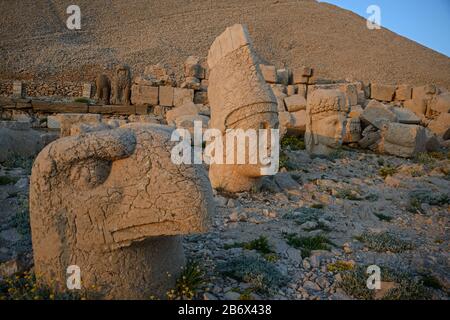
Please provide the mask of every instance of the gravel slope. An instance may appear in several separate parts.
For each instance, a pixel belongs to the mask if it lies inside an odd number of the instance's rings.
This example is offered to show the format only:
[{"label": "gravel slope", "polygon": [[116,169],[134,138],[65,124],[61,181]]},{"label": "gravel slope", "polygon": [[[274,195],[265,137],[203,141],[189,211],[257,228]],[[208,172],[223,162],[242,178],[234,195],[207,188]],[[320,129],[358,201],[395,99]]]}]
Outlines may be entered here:
[{"label": "gravel slope", "polygon": [[82,30],[77,32],[67,30],[64,23],[67,18],[65,11],[71,0],[24,0],[18,1],[0,0],[1,11],[0,28],[0,78],[63,78],[73,80],[92,79],[100,68],[110,68],[114,63],[127,62],[139,73],[146,65],[160,62],[167,63],[178,69],[188,55],[206,56],[210,44],[226,27],[236,23],[244,23],[248,25],[261,59],[281,67],[285,64],[289,67],[309,65],[315,68],[321,76],[336,79],[352,78],[367,81],[376,81],[388,83],[409,83],[415,85],[434,83],[450,89],[450,58],[422,46],[385,29],[373,31],[367,29],[365,20],[350,12],[331,5],[309,0],[180,0],[124,0],[76,0],[82,11]]}]

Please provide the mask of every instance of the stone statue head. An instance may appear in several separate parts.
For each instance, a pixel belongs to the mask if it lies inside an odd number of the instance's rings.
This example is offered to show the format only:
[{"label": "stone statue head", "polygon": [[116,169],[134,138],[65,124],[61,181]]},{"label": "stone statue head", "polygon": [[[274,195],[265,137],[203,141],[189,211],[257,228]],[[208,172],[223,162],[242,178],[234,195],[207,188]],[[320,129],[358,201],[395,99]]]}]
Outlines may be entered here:
[{"label": "stone statue head", "polygon": [[308,97],[307,106],[307,123],[305,137],[305,142],[307,150],[310,154],[317,155],[328,155],[342,144],[345,134],[347,113],[349,109],[346,105],[346,99],[345,94],[338,90],[324,90],[320,89],[312,92]]},{"label": "stone statue head", "polygon": [[[211,128],[220,130],[224,136],[228,129],[254,130],[263,129],[279,129],[277,100],[271,89],[266,83],[263,77],[259,66],[256,62],[256,55],[247,28],[242,25],[235,25],[229,28],[215,40],[209,51],[208,64],[210,69],[208,95],[211,108]],[[244,191],[249,190],[256,184],[261,176],[261,163],[249,164],[246,157],[246,164],[230,164],[210,165],[210,179],[213,187],[220,187],[232,192]]]},{"label": "stone statue head", "polygon": [[109,297],[120,298],[141,298],[150,293],[155,294],[164,290],[167,279],[166,272],[174,273],[183,265],[184,255],[178,235],[207,231],[209,215],[213,209],[212,190],[205,171],[201,166],[174,165],[171,160],[171,149],[173,144],[170,140],[171,130],[163,126],[148,124],[131,124],[117,129],[90,133],[60,139],[49,145],[40,153],[35,162],[32,173],[30,195],[30,210],[34,255],[36,272],[49,282],[53,279],[65,284],[66,268],[72,264],[80,267],[84,286],[96,285],[105,289],[104,293]]}]

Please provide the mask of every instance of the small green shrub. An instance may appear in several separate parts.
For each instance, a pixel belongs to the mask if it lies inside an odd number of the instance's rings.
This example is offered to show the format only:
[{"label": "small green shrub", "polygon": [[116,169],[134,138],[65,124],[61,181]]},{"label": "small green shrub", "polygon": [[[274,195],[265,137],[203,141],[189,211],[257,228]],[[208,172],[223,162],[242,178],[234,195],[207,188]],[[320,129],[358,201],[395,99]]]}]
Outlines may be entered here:
[{"label": "small green shrub", "polygon": [[288,148],[293,151],[304,150],[305,150],[305,144],[304,140],[300,139],[299,137],[291,136],[285,136],[281,141],[281,145],[282,149],[286,149]]},{"label": "small green shrub", "polygon": [[0,281],[0,300],[84,300],[97,299],[101,298],[100,294],[94,290],[96,288],[91,288],[87,290],[58,291],[39,281],[34,273],[26,272],[21,274],[8,277]]},{"label": "small green shrub", "polygon": [[393,167],[390,165],[386,165],[388,166],[383,166],[379,171],[379,175],[383,177],[384,178],[395,175],[398,171],[398,167]]},{"label": "small green shrub", "polygon": [[[417,281],[411,274],[396,272],[388,268],[381,267],[381,277],[384,282],[396,282],[396,287],[389,290],[381,300],[418,300],[431,299],[431,292],[425,288],[421,281]],[[360,266],[353,270],[344,272],[340,286],[344,291],[347,294],[355,298],[363,300],[371,300],[375,299],[376,290],[371,290],[367,288],[367,284],[368,274],[366,273],[367,267]]]},{"label": "small green shrub", "polygon": [[334,263],[328,264],[327,266],[327,270],[330,272],[340,272],[352,270],[356,267],[355,266],[353,262],[339,260]]},{"label": "small green shrub", "polygon": [[218,265],[218,270],[224,275],[230,277],[239,281],[243,281],[251,285],[252,289],[258,292],[268,294],[276,291],[276,289],[286,284],[288,279],[271,263],[261,258],[250,256],[239,256],[241,257],[233,258]]},{"label": "small green shrub", "polygon": [[391,222],[393,218],[390,216],[380,213],[374,213],[375,216],[381,221]]},{"label": "small green shrub", "polygon": [[413,245],[409,242],[404,241],[393,235],[387,232],[377,233],[370,233],[368,232],[363,234],[360,236],[354,238],[359,241],[364,243],[369,249],[379,252],[384,252],[389,251],[394,253],[398,253],[413,249]]},{"label": "small green shrub", "polygon": [[80,103],[84,103],[89,104],[91,102],[90,99],[89,99],[85,97],[81,97],[74,99],[74,102]]},{"label": "small green shrub", "polygon": [[4,176],[0,176],[0,185],[4,185],[15,184],[18,180],[18,178],[14,177]]},{"label": "small green shrub", "polygon": [[277,254],[273,250],[266,236],[261,236],[254,240],[247,242],[236,242],[232,244],[224,245],[224,249],[238,248],[242,248],[248,250],[254,250],[262,254],[265,259],[270,262],[276,262],[279,258]]},{"label": "small green shrub", "polygon": [[442,290],[443,288],[442,284],[441,283],[436,277],[430,274],[423,274],[421,278],[421,283],[426,287],[438,290]]},{"label": "small green shrub", "polygon": [[349,189],[340,189],[336,195],[336,198],[345,199],[352,201],[360,201],[364,200],[354,191]]},{"label": "small green shrub", "polygon": [[414,190],[409,193],[409,198],[408,211],[415,213],[424,213],[421,206],[424,203],[435,206],[442,206],[450,204],[450,199],[449,195],[442,193],[437,192],[433,192],[429,190]]},{"label": "small green shrub", "polygon": [[182,272],[176,281],[175,288],[167,292],[167,296],[168,300],[175,300],[179,299],[186,300],[191,300],[197,295],[198,291],[206,285],[205,274],[204,270],[199,266],[199,263],[192,261],[188,261]]},{"label": "small green shrub", "polygon": [[303,257],[307,257],[311,255],[311,251],[316,250],[330,250],[330,245],[334,245],[329,239],[322,235],[318,235],[313,237],[301,237],[293,233],[288,234],[284,234],[287,244],[297,249],[300,249]]}]

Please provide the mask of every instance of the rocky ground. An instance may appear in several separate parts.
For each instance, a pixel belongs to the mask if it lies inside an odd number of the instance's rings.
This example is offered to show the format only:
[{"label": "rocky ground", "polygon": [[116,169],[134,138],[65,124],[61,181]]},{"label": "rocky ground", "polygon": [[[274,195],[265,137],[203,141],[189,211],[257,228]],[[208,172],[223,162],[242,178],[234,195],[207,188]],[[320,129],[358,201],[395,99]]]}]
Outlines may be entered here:
[{"label": "rocky ground", "polygon": [[[261,190],[238,194],[227,194],[216,189],[217,208],[210,232],[185,238],[185,249],[191,271],[187,281],[194,298],[205,299],[368,299],[375,298],[406,299],[422,298],[447,299],[450,279],[448,217],[450,205],[450,161],[446,153],[423,154],[413,160],[409,160],[351,150],[339,150],[330,159],[311,158],[303,150],[293,151],[286,149],[282,158],[283,170],[276,177],[265,178]],[[30,161],[17,161],[0,166],[0,272],[5,273],[29,269],[32,261],[27,204]],[[374,292],[365,287],[367,265],[377,265],[382,268],[382,290]]]}]

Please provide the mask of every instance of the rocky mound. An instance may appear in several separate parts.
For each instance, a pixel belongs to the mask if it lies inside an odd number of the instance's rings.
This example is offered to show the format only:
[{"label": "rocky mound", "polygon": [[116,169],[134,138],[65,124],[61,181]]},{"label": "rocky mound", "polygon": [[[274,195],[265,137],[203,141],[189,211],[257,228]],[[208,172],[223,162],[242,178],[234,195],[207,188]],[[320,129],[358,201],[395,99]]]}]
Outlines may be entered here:
[{"label": "rocky mound", "polygon": [[365,20],[353,13],[331,5],[310,0],[221,0],[111,1],[103,0],[97,1],[81,0],[77,2],[82,11],[82,31],[69,31],[64,24],[67,18],[66,9],[71,1],[41,1],[25,0],[21,1],[6,1],[2,4],[0,36],[0,54],[5,62],[0,65],[0,78],[48,78],[59,77],[72,80],[92,79],[100,68],[111,68],[114,64],[125,62],[139,72],[147,65],[166,62],[179,71],[188,55],[205,57],[212,42],[226,27],[236,23],[244,23],[248,25],[261,60],[273,63],[280,67],[284,65],[293,68],[305,65],[313,67],[321,76],[336,79],[350,78],[383,83],[421,85],[431,82],[450,89],[450,59],[445,56],[385,29],[372,31],[367,29]]}]

